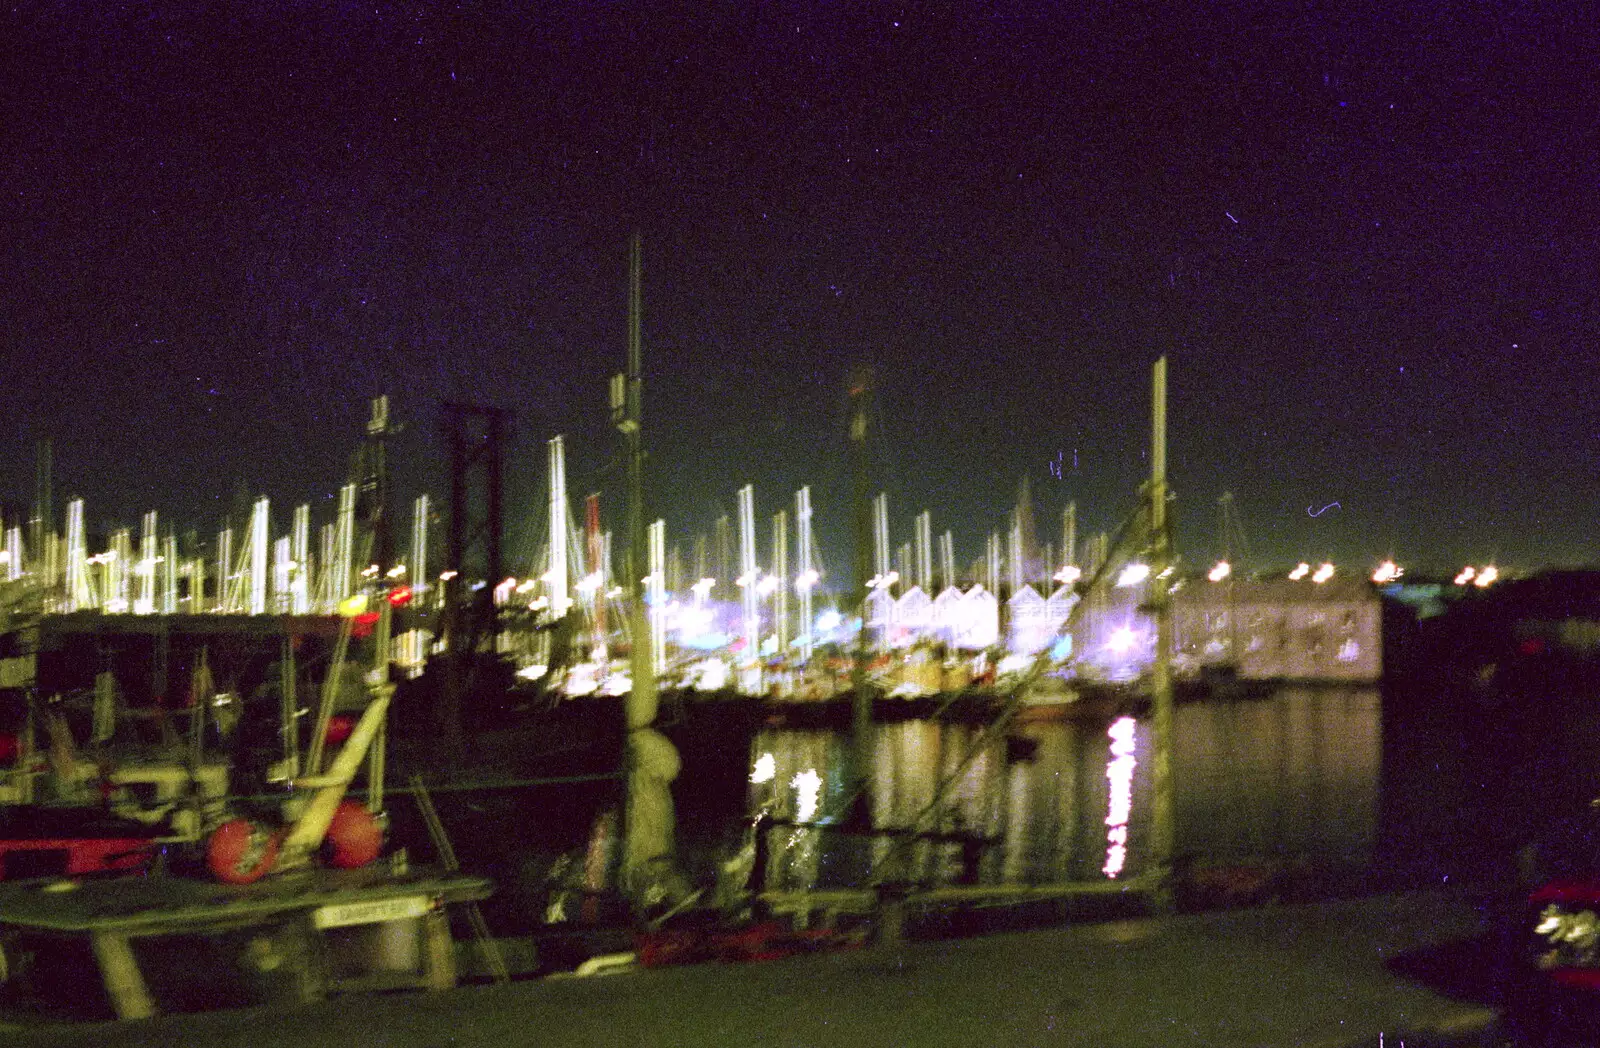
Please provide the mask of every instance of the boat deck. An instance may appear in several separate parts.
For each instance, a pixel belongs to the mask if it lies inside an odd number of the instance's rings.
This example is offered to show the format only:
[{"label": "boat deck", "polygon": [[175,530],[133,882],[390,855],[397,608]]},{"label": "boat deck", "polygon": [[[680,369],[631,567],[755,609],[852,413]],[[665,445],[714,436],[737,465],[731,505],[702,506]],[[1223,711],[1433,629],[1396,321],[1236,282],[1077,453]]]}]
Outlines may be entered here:
[{"label": "boat deck", "polygon": [[[122,1020],[153,1016],[157,1008],[139,967],[131,940],[164,936],[201,935],[260,928],[265,936],[282,938],[295,953],[307,953],[314,960],[321,951],[324,932],[339,928],[415,921],[420,938],[421,972],[416,982],[429,989],[445,989],[455,984],[455,968],[446,905],[487,899],[493,887],[486,878],[421,871],[401,876],[380,868],[347,871],[315,869],[274,876],[251,885],[229,885],[175,876],[74,880],[39,880],[0,884],[0,930],[53,938],[88,937],[113,1009]],[[296,994],[307,1001],[323,997],[330,987],[323,964],[303,964],[305,976]]]}]

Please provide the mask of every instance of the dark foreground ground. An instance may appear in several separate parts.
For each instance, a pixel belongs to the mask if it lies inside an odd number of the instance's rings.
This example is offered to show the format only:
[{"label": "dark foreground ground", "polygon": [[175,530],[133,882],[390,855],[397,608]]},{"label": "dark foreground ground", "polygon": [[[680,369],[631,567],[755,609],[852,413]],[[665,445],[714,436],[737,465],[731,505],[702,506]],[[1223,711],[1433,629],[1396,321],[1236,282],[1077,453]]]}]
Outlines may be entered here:
[{"label": "dark foreground ground", "polygon": [[256,1010],[164,1017],[138,1023],[1,1031],[19,1043],[105,1046],[237,1046],[243,1048],[510,1046],[930,1046],[1091,1045],[1097,1048],[1272,1047],[1504,1045],[1495,1017],[1483,919],[1472,905],[1436,893],[1406,893],[1347,901],[1102,923],[940,942],[914,942],[890,951],[836,953],[749,964],[715,964],[460,988],[449,993],[348,997],[294,1010]]}]

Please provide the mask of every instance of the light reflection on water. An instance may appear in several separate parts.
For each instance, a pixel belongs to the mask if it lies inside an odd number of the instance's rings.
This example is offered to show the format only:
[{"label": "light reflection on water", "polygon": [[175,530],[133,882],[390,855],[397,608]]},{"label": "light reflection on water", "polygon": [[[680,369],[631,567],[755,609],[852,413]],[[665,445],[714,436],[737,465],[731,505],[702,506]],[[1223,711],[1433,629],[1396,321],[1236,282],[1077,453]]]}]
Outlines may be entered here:
[{"label": "light reflection on water", "polygon": [[[868,862],[880,872],[900,863],[896,878],[924,885],[957,883],[963,876],[963,859],[977,858],[977,881],[988,884],[1045,884],[1106,879],[1109,823],[1114,781],[1129,769],[1117,765],[1109,728],[1117,719],[1056,716],[1015,724],[1007,735],[985,735],[981,726],[911,721],[875,726],[871,788],[874,827],[971,834],[991,839],[979,858],[956,841],[921,840],[897,850],[886,838],[873,841]],[[1344,863],[1370,862],[1377,835],[1381,731],[1376,688],[1282,688],[1266,698],[1181,704],[1175,711],[1173,756],[1177,851],[1217,862],[1298,859]],[[802,784],[813,770],[822,779],[816,825],[834,823],[848,800],[846,736],[840,733],[766,728],[754,737],[748,767],[771,753],[774,773],[748,788],[751,814],[767,807],[780,822],[801,819]],[[864,858],[847,840],[825,829],[783,827],[773,832],[771,887],[791,890],[860,882]],[[1134,877],[1146,866],[1151,794],[1148,719],[1138,722],[1134,742],[1126,852],[1117,876]]]}]

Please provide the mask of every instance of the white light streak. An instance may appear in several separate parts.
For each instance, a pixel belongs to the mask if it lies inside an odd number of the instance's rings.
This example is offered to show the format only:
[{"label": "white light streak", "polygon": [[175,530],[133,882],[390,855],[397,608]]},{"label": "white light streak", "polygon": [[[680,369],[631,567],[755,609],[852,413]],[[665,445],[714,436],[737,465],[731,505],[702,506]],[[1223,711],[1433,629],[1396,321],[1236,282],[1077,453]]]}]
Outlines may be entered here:
[{"label": "white light streak", "polygon": [[795,775],[790,784],[796,791],[797,821],[808,822],[816,815],[818,809],[822,779],[814,769],[808,769]]},{"label": "white light streak", "polygon": [[1105,820],[1107,828],[1107,856],[1101,871],[1109,878],[1115,878],[1124,868],[1127,857],[1132,798],[1132,780],[1137,763],[1134,755],[1136,743],[1136,721],[1130,717],[1122,717],[1112,723],[1108,729],[1111,757],[1106,770],[1108,785],[1108,813]]},{"label": "white light streak", "polygon": [[1134,563],[1123,567],[1115,586],[1124,588],[1138,585],[1143,582],[1149,577],[1150,571],[1149,566],[1141,563]]}]

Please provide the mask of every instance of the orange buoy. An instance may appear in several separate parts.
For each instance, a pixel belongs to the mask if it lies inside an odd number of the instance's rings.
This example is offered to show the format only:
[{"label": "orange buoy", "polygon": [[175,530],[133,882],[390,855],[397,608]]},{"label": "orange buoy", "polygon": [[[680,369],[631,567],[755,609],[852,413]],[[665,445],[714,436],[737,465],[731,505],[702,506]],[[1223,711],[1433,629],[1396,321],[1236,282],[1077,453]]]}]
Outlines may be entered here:
[{"label": "orange buoy", "polygon": [[258,880],[271,870],[276,860],[282,840],[282,835],[252,821],[240,818],[225,822],[213,832],[207,843],[206,856],[207,866],[220,881],[232,884],[249,884]]},{"label": "orange buoy", "polygon": [[383,843],[383,830],[378,818],[358,802],[348,799],[340,802],[329,824],[323,847],[325,858],[329,865],[342,869],[358,868],[366,865],[378,857]]}]

